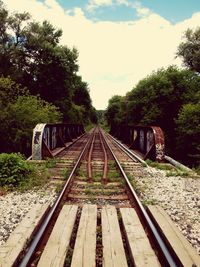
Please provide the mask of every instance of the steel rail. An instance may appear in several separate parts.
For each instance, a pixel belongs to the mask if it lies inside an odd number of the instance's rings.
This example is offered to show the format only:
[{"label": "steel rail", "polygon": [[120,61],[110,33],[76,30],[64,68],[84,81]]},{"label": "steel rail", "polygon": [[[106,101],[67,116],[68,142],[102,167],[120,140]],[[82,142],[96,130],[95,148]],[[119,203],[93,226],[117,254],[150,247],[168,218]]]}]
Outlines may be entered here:
[{"label": "steel rail", "polygon": [[104,162],[103,177],[103,181],[106,182],[107,180],[108,164],[108,158],[104,143],[103,142],[103,136],[101,130],[99,129],[100,136],[100,140],[104,155]]},{"label": "steel rail", "polygon": [[104,136],[104,140],[106,144],[114,158],[121,173],[122,174],[135,201],[136,207],[137,205],[137,210],[142,217],[145,221],[151,233],[154,240],[158,246],[160,254],[164,260],[164,266],[176,267],[183,266],[176,256],[174,260],[174,258],[171,254],[170,250],[169,249],[166,245],[151,219],[139,199],[129,180],[120,163],[118,159],[115,155],[112,149]]},{"label": "steel rail", "polygon": [[136,162],[136,160],[147,166],[149,165],[132,151],[120,142],[115,138],[109,134],[108,135],[119,147],[120,145],[121,150],[129,156],[132,160]]},{"label": "steel rail", "polygon": [[60,194],[56,200],[54,204],[47,215],[38,231],[35,236],[33,240],[28,248],[28,250],[22,260],[18,266],[21,267],[27,267],[31,260],[37,247],[49,224],[51,220],[63,197],[67,188],[69,185],[75,172],[78,167],[81,160],[86,149],[88,145],[91,141],[91,139],[89,139],[81,152],[76,163],[71,172],[68,179],[63,188]]},{"label": "steel rail", "polygon": [[91,165],[92,157],[93,148],[94,146],[95,134],[96,128],[93,133],[93,135],[91,143],[89,152],[87,165],[88,175],[88,180],[91,181],[92,179],[92,163]]}]

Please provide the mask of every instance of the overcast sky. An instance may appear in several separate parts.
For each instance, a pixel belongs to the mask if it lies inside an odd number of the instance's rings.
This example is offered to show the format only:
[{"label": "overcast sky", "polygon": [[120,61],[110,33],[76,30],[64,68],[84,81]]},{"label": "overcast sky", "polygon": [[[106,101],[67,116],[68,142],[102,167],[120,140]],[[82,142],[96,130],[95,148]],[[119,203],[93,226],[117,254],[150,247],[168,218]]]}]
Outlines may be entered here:
[{"label": "overcast sky", "polygon": [[105,109],[109,99],[114,95],[124,95],[136,85],[138,81],[159,68],[174,64],[181,66],[181,60],[174,57],[183,34],[187,28],[195,28],[200,26],[200,0],[121,0],[2,0],[10,11],[28,11],[36,21],[42,21],[46,19],[55,26],[63,30],[63,35],[61,43],[71,47],[75,46],[79,52],[79,58],[80,74],[89,85],[90,92],[93,103],[96,109]]}]

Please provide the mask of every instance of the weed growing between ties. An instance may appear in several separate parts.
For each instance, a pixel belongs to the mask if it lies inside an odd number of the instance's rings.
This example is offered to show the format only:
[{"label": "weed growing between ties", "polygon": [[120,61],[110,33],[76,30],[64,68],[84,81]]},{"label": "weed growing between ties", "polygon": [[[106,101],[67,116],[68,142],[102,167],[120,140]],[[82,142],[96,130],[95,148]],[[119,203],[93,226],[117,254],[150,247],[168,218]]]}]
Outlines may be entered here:
[{"label": "weed growing between ties", "polygon": [[26,161],[22,155],[18,153],[13,153],[9,154],[4,153],[0,154],[0,185],[4,190],[9,191],[18,190],[23,192],[24,191],[38,187],[42,186],[46,183],[49,178],[49,175],[47,170],[44,164],[38,164],[31,162]]},{"label": "weed growing between ties", "polygon": [[114,168],[118,167],[117,166],[115,161],[114,160],[110,160],[109,159],[108,164],[109,169]]},{"label": "weed growing between ties", "polygon": [[76,175],[80,178],[84,180],[88,179],[87,178],[87,174],[86,171],[83,170],[79,168],[79,169],[76,170]]},{"label": "weed growing between ties", "polygon": [[107,175],[107,177],[110,183],[111,182],[118,181],[120,179],[121,173],[120,175],[119,171],[115,170],[111,171],[109,171]]},{"label": "weed growing between ties", "polygon": [[133,188],[137,194],[141,194],[143,190],[142,188],[136,180],[132,175],[128,174],[127,176],[130,182],[133,187]]},{"label": "weed growing between ties", "polygon": [[143,206],[154,205],[156,205],[156,200],[152,199],[147,199],[142,201]]},{"label": "weed growing between ties", "polygon": [[91,195],[96,195],[96,193],[93,189],[89,188],[86,188],[85,190],[85,194],[88,195],[93,196]]},{"label": "weed growing between ties", "polygon": [[48,158],[45,162],[45,167],[48,168],[52,168],[56,167],[56,161],[57,163],[56,159]]},{"label": "weed growing between ties", "polygon": [[92,185],[90,186],[88,186],[85,190],[85,194],[89,196],[102,195],[106,196],[115,195],[120,193],[118,189],[115,189],[117,188],[113,186],[111,187],[106,187],[106,188],[102,186],[97,187],[93,187]]},{"label": "weed growing between ties", "polygon": [[58,184],[55,189],[55,191],[58,195],[62,190],[63,188],[63,184]]},{"label": "weed growing between ties", "polygon": [[100,172],[93,172],[92,178],[94,182],[100,182],[102,178],[102,173]]},{"label": "weed growing between ties", "polygon": [[70,174],[70,170],[68,169],[64,169],[62,172],[62,174],[65,180],[68,180]]}]

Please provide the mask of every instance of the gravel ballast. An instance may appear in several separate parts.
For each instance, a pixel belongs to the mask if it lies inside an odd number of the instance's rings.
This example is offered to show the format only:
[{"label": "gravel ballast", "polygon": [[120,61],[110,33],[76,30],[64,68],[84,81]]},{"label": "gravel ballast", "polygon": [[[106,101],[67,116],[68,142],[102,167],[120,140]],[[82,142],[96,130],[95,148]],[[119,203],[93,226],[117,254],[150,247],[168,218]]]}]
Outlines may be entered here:
[{"label": "gravel ballast", "polygon": [[4,244],[12,232],[31,208],[35,205],[39,203],[41,204],[48,203],[51,205],[54,200],[56,196],[55,192],[49,189],[41,189],[37,191],[29,191],[25,193],[13,192],[3,196],[0,196],[0,245]]},{"label": "gravel ballast", "polygon": [[142,200],[148,204],[157,204],[164,208],[179,229],[197,251],[200,256],[200,178],[196,176],[197,177],[188,176],[184,177],[178,176],[167,176],[167,171],[160,170],[150,167],[145,168],[146,175],[142,174],[137,178],[137,175],[135,177],[141,188],[142,193],[141,194]]}]

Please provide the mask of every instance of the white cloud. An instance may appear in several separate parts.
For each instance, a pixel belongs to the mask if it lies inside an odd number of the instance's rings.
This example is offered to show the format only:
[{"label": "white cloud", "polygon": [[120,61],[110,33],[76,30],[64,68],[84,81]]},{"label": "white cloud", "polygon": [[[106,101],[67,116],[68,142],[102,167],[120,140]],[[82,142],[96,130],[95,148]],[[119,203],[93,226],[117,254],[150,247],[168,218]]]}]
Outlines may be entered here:
[{"label": "white cloud", "polygon": [[152,14],[151,10],[147,8],[142,6],[141,2],[137,1],[135,1],[132,3],[129,2],[130,6],[136,10],[136,13],[138,17],[146,17]]},{"label": "white cloud", "polygon": [[92,11],[97,8],[104,6],[109,6],[113,5],[113,0],[90,0],[87,6],[87,10],[90,11]]},{"label": "white cloud", "polygon": [[116,3],[120,5],[130,6],[130,2],[127,0],[116,0]]},{"label": "white cloud", "polygon": [[[125,95],[127,91],[130,91],[136,83],[154,70],[173,64],[181,65],[180,59],[175,59],[175,54],[183,33],[188,27],[193,28],[199,26],[200,16],[200,12],[194,14],[191,18],[173,25],[167,20],[157,14],[150,12],[142,12],[144,15],[133,21],[121,22],[101,21],[95,22],[87,19],[83,11],[79,8],[74,9],[73,12],[67,10],[63,10],[56,0],[46,0],[45,3],[35,0],[22,0],[18,1],[10,0],[4,0],[10,10],[26,11],[30,12],[36,21],[48,20],[55,26],[63,29],[62,44],[66,44],[71,47],[74,46],[78,48],[79,52],[79,57],[80,73],[85,81],[88,82],[94,106],[98,109],[106,108],[108,99],[115,94]],[[138,9],[145,7],[137,6]]]},{"label": "white cloud", "polygon": [[139,17],[143,17],[150,16],[148,15],[152,14],[152,11],[151,10],[145,7],[143,7],[141,2],[137,0],[133,1],[125,0],[116,0],[116,4],[119,5],[124,5],[133,9],[136,11],[136,15]]}]

